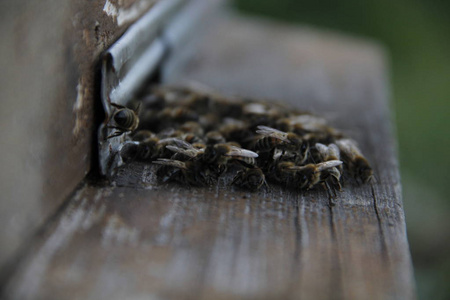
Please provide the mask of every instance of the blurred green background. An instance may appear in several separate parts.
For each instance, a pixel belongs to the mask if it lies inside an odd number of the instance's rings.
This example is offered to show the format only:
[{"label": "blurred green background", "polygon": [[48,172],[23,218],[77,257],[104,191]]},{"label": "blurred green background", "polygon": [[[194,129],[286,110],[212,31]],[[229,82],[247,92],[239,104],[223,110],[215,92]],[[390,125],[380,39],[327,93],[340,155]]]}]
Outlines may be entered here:
[{"label": "blurred green background", "polygon": [[450,166],[450,155],[446,154],[450,147],[450,118],[450,1],[438,0],[425,1],[417,0],[370,0],[366,1],[348,0],[302,1],[296,0],[235,0],[234,5],[244,13],[272,18],[286,22],[292,22],[337,30],[350,34],[368,37],[379,41],[387,47],[391,56],[391,86],[399,144],[404,203],[410,244],[414,267],[419,299],[450,299],[450,202],[447,198]]}]

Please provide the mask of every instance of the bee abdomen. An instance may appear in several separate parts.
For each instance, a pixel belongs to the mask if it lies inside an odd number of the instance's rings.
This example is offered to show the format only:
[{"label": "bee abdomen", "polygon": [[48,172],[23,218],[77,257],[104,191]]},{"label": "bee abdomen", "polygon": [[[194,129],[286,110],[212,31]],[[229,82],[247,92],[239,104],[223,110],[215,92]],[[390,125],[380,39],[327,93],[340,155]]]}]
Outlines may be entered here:
[{"label": "bee abdomen", "polygon": [[258,139],[255,144],[254,147],[255,150],[263,151],[267,151],[272,149],[273,148],[277,145],[277,140],[271,137],[265,137]]},{"label": "bee abdomen", "polygon": [[127,129],[133,127],[133,126],[135,122],[135,116],[133,112],[129,110],[125,110],[125,109],[117,112],[114,116],[114,121],[120,126]]}]

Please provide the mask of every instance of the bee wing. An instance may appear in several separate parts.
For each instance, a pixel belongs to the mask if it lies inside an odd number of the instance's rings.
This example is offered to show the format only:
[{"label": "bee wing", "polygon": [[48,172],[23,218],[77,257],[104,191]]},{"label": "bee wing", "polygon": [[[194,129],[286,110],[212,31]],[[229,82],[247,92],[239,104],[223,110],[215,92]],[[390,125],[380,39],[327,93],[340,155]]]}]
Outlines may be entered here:
[{"label": "bee wing", "polygon": [[336,145],[338,146],[339,150],[343,152],[347,155],[351,157],[358,156],[356,155],[361,155],[361,153],[355,141],[351,139],[341,139],[336,141]]},{"label": "bee wing", "polygon": [[329,161],[316,164],[317,170],[318,171],[320,172],[321,171],[335,167],[336,167],[342,164],[344,162],[337,160],[333,160]]},{"label": "bee wing", "polygon": [[291,117],[291,122],[294,124],[308,125],[315,126],[322,126],[327,124],[326,120],[324,118],[308,114],[303,114],[297,116]]},{"label": "bee wing", "polygon": [[286,168],[287,170],[292,171],[300,171],[310,168],[310,166],[306,165],[305,166],[301,166],[295,165],[296,166],[291,166]]},{"label": "bee wing", "polygon": [[257,126],[258,130],[255,132],[264,136],[268,136],[276,138],[285,142],[290,142],[287,138],[287,133],[273,128],[261,125]]},{"label": "bee wing", "polygon": [[316,143],[315,146],[315,148],[319,151],[322,156],[327,156],[328,150],[330,148],[325,145],[320,143]]},{"label": "bee wing", "polygon": [[193,147],[188,149],[180,148],[176,146],[171,145],[167,145],[166,148],[174,152],[183,154],[188,156],[192,158],[196,157],[200,152],[204,152],[200,150]]},{"label": "bee wing", "polygon": [[258,154],[252,151],[241,148],[234,146],[228,146],[230,147],[230,151],[229,151],[224,155],[227,156],[232,156],[247,157],[254,158],[258,157]]},{"label": "bee wing", "polygon": [[340,152],[338,146],[335,144],[330,144],[328,147],[328,152],[330,156],[335,157],[338,159],[340,159]]},{"label": "bee wing", "polygon": [[170,166],[182,169],[187,169],[186,165],[184,162],[176,160],[166,159],[160,158],[152,163],[162,165],[169,166]]},{"label": "bee wing", "polygon": [[266,106],[260,103],[249,103],[243,107],[243,112],[249,114],[265,114],[266,112]]},{"label": "bee wing", "polygon": [[284,152],[285,151],[283,151],[279,149],[275,148],[275,150],[273,156],[273,160],[275,161],[281,158]]},{"label": "bee wing", "polygon": [[192,148],[192,145],[185,141],[178,138],[170,137],[171,138],[166,138],[162,139],[157,143],[160,144],[169,144],[177,146],[177,147],[187,149]]}]

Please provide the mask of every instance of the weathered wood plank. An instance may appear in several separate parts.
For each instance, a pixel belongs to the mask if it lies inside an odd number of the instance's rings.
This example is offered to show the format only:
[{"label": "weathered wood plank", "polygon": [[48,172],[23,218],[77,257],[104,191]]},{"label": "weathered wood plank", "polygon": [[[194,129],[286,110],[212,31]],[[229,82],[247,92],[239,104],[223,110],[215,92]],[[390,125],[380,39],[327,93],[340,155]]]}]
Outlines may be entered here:
[{"label": "weathered wood plank", "polygon": [[13,261],[22,244],[31,237],[81,181],[90,169],[94,137],[94,99],[99,92],[97,65],[99,54],[112,44],[128,26],[132,22],[152,6],[156,0],[137,0],[115,1],[98,0],[88,1],[67,0],[55,1],[44,0],[40,1],[0,1],[0,67],[0,98],[2,102],[0,113],[0,135],[2,139],[2,147],[0,181],[1,198],[0,205],[0,278],[6,270],[6,265]]},{"label": "weathered wood plank", "polygon": [[389,115],[385,64],[383,50],[374,44],[315,30],[233,18],[218,21],[199,45],[195,58],[166,75],[170,82],[181,82],[187,79],[205,83],[225,93],[285,100],[298,107],[308,109],[329,117],[334,125],[341,128],[358,141],[374,167],[378,181],[372,187],[348,183],[338,197],[336,206],[330,206],[325,192],[318,190],[305,193],[296,193],[276,187],[254,193],[243,192],[227,186],[222,182],[215,188],[187,188],[174,185],[157,185],[152,166],[132,165],[118,175],[113,186],[88,183],[78,191],[42,237],[35,243],[6,287],[6,295],[11,298],[58,299],[231,299],[413,299],[414,295],[411,261],[406,236],[395,147]]}]

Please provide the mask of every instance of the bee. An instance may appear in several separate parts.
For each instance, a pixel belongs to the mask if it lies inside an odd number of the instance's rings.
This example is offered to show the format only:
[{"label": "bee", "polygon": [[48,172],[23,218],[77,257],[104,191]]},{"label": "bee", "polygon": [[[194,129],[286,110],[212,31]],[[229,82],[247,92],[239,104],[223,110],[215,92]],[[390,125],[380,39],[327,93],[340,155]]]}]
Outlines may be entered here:
[{"label": "bee", "polygon": [[266,125],[271,126],[279,116],[282,116],[281,112],[275,108],[268,104],[264,103],[251,102],[243,106],[243,115],[246,120],[249,124],[249,127],[253,128],[258,125]]},{"label": "bee", "polygon": [[[336,144],[331,144],[327,146],[320,143],[316,143],[315,148],[317,152],[316,158],[321,162],[336,160],[340,160],[340,153],[339,149]],[[331,186],[336,189],[341,190],[342,188],[340,183],[341,175],[343,172],[343,168],[341,164],[339,166],[331,168],[324,174],[328,174],[331,176],[326,180],[330,182]]]},{"label": "bee", "polygon": [[179,143],[176,145],[167,145],[166,148],[174,152],[176,156],[172,156],[171,160],[172,159],[175,159],[180,160],[180,157],[185,159],[183,160],[198,159],[204,154],[205,150],[204,148],[197,148],[193,145],[186,142],[184,143]]},{"label": "bee", "polygon": [[218,98],[214,103],[214,110],[218,116],[222,118],[226,117],[230,118],[236,118],[238,119],[242,117],[243,111],[243,107],[242,103],[235,101],[230,101],[222,98]]},{"label": "bee", "polygon": [[138,130],[133,134],[132,139],[134,141],[138,141],[138,142],[151,138],[156,137],[156,135],[152,132],[149,130]]},{"label": "bee", "polygon": [[296,134],[291,132],[285,132],[269,127],[260,125],[256,127],[259,129],[255,132],[261,135],[254,143],[254,149],[258,151],[269,151],[277,147],[282,147],[283,150],[287,152],[292,152],[294,159],[297,164],[300,164],[305,162],[307,158],[309,150],[309,144]]},{"label": "bee", "polygon": [[142,98],[142,103],[146,110],[152,110],[150,109],[160,110],[164,108],[165,108],[166,103],[165,99],[163,95],[159,93],[151,93]]},{"label": "bee", "polygon": [[202,156],[202,160],[203,162],[211,165],[215,165],[215,168],[218,174],[222,174],[227,168],[227,163],[231,160],[240,160],[252,165],[255,163],[254,159],[259,155],[252,151],[241,148],[232,145],[226,144],[221,144],[209,145],[205,148],[204,153]]},{"label": "bee", "polygon": [[206,143],[211,145],[212,144],[216,144],[225,143],[226,141],[225,137],[219,132],[217,131],[210,131],[205,135],[206,141]]},{"label": "bee", "polygon": [[309,164],[302,166],[292,166],[285,168],[289,171],[295,171],[293,180],[293,184],[297,187],[302,189],[306,189],[308,190],[312,188],[327,176],[322,173],[329,170],[342,164],[344,162],[337,160],[333,160],[316,164]]},{"label": "bee", "polygon": [[180,106],[176,107],[168,107],[164,109],[159,113],[158,114],[158,119],[162,122],[177,122],[182,123],[190,121],[198,121],[199,117],[197,113],[194,111],[188,108]]},{"label": "bee", "polygon": [[210,112],[199,116],[198,123],[201,125],[205,132],[211,131],[212,130],[216,130],[217,124],[221,123],[222,121],[218,117],[216,114]]},{"label": "bee", "polygon": [[247,189],[255,191],[261,188],[265,183],[268,187],[263,171],[259,168],[253,167],[255,168],[250,168],[246,167],[238,172],[233,179],[231,184],[239,186],[241,188]]},{"label": "bee", "polygon": [[164,166],[158,170],[157,175],[161,180],[163,182],[173,181],[184,184],[196,186],[206,186],[212,184],[216,178],[213,173],[211,173],[209,169],[202,164],[192,161],[185,161],[185,162],[177,160],[167,159],[160,158],[152,163],[157,164]]},{"label": "bee", "polygon": [[172,156],[172,152],[165,147],[171,145],[183,145],[187,144],[186,142],[176,138],[168,138],[160,139],[157,137],[152,137],[139,142],[137,147],[136,154],[136,159],[142,161],[152,161],[159,158],[169,158]]},{"label": "bee", "polygon": [[361,152],[357,146],[355,141],[351,139],[341,139],[336,141],[337,146],[338,146],[344,162],[344,166],[348,169],[350,173],[356,180],[359,179],[364,183],[368,183],[372,181],[374,177],[373,171],[367,159],[363,156]]},{"label": "bee", "polygon": [[119,152],[123,162],[128,163],[135,160],[137,158],[139,150],[139,144],[138,142],[130,141],[126,141],[120,148]]},{"label": "bee", "polygon": [[254,134],[248,127],[246,123],[243,121],[231,118],[224,118],[224,125],[221,126],[218,131],[220,132],[227,141],[231,140],[236,141],[241,144],[249,144],[248,141],[251,141]]},{"label": "bee", "polygon": [[269,107],[266,105],[262,103],[258,103],[252,102],[244,105],[242,109],[243,113],[248,116],[253,115],[265,115]]},{"label": "bee", "polygon": [[260,135],[256,139],[254,143],[253,148],[258,151],[269,151],[280,145],[284,143],[286,144],[290,144],[292,139],[299,139],[298,135],[293,134],[289,134],[285,132],[272,128],[265,126],[260,125],[256,127],[259,129],[255,132]]},{"label": "bee", "polygon": [[124,106],[114,103],[110,103],[116,110],[112,116],[112,120],[114,120],[115,126],[108,126],[108,128],[116,129],[117,130],[106,138],[108,139],[119,136],[125,133],[134,131],[138,128],[139,122],[139,117],[138,117],[140,110],[140,105],[135,109],[137,110],[132,110]]},{"label": "bee", "polygon": [[259,129],[255,132],[263,136],[256,142],[255,147],[264,150],[270,150],[275,147],[283,143],[291,144],[295,146],[301,146],[302,142],[303,142],[301,138],[296,134],[291,132],[285,132],[266,126],[260,125],[256,127]]},{"label": "bee", "polygon": [[157,132],[161,129],[161,123],[158,117],[159,111],[155,109],[146,109],[140,114],[140,118],[139,127],[141,129],[145,129]]},{"label": "bee", "polygon": [[199,142],[195,143],[192,143],[192,146],[197,149],[205,149],[206,147],[207,146],[203,143]]},{"label": "bee", "polygon": [[199,143],[203,143],[204,140],[199,136],[192,133],[184,133],[186,134],[182,134],[179,136],[178,137],[183,140],[187,142],[192,144]]},{"label": "bee", "polygon": [[198,123],[193,121],[188,121],[180,126],[180,130],[185,133],[190,133],[194,134],[198,136],[202,136],[204,133],[204,131],[201,125],[201,124]]},{"label": "bee", "polygon": [[193,93],[187,97],[185,105],[186,107],[195,111],[201,114],[205,114],[206,113],[210,110],[213,105],[214,101],[210,96],[205,94]]},{"label": "bee", "polygon": [[279,162],[273,164],[269,169],[268,175],[269,174],[271,178],[279,183],[283,183],[287,186],[292,184],[294,179],[296,170],[295,169],[296,165],[294,162],[290,161],[277,161]]}]

